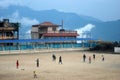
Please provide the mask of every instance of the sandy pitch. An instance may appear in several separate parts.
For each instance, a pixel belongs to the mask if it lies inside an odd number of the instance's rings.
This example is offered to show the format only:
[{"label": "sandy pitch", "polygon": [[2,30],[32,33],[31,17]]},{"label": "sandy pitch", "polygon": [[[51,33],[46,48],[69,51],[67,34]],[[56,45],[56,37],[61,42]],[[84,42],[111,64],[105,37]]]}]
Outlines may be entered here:
[{"label": "sandy pitch", "polygon": [[[90,65],[88,62],[88,57],[90,56],[92,57],[93,53],[89,52],[75,51],[67,51],[63,52],[63,51],[61,52],[55,52],[34,54],[30,54],[14,55],[0,55],[0,80],[120,80],[120,55],[116,54],[113,55],[113,54],[96,53],[96,58],[95,62],[92,58],[92,63]],[[83,52],[84,53],[85,53],[87,57],[87,61],[84,63],[82,59]],[[58,64],[58,57],[61,56],[62,56],[63,62],[63,64]],[[40,63],[40,67],[38,69],[36,66],[36,59],[39,58]],[[52,61],[52,54],[54,53],[56,55],[57,59],[56,61]],[[20,64],[19,69],[16,69],[16,60],[18,59]],[[101,61],[101,55],[104,55],[105,59],[105,62]],[[33,75],[33,71],[36,71],[37,77],[38,78],[34,78]]]}]

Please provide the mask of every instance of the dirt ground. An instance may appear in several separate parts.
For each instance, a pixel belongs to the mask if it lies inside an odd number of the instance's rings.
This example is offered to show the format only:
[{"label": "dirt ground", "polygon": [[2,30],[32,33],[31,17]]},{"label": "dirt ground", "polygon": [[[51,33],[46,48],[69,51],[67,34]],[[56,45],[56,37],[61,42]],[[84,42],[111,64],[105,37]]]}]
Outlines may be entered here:
[{"label": "dirt ground", "polygon": [[[93,60],[93,54],[92,52],[74,51],[59,51],[61,52],[51,52],[41,53],[25,54],[17,55],[19,54],[9,55],[0,55],[0,80],[120,80],[120,55],[118,54],[113,54],[99,53],[95,53],[97,59]],[[62,57],[63,64],[58,64],[58,62],[59,56],[63,56]],[[52,59],[52,55],[53,53],[55,54],[57,58],[56,61],[53,61]],[[40,66],[38,67],[36,67],[36,59],[39,58]],[[86,62],[83,62],[83,54],[86,54],[87,57]],[[19,62],[19,67],[17,70],[16,66],[16,63],[17,59]],[[91,56],[92,61],[90,64],[88,61],[88,57]],[[35,71],[37,76],[37,78],[34,78],[33,73],[33,71]],[[105,60],[103,62],[102,60],[102,56],[100,55],[104,55]]]}]

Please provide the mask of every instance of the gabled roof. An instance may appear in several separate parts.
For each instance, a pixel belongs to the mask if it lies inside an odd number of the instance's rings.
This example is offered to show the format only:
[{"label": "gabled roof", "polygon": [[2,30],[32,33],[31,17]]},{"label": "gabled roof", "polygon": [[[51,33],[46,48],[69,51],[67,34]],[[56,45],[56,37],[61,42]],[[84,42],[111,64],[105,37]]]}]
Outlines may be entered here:
[{"label": "gabled roof", "polygon": [[57,27],[61,25],[53,24],[55,23],[45,21],[45,22],[38,24],[32,26],[36,27],[40,26],[41,28],[41,26],[50,27]]},{"label": "gabled roof", "polygon": [[52,23],[52,22],[44,22],[39,25],[57,25]]}]

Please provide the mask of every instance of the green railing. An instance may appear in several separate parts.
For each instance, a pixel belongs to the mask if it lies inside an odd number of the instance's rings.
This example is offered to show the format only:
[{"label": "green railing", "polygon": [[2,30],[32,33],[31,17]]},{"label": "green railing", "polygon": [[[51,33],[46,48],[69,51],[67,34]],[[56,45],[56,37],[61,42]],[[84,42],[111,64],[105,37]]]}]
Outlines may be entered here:
[{"label": "green railing", "polygon": [[23,44],[25,45],[22,44],[9,46],[0,46],[0,51],[4,51],[5,49],[5,51],[8,50],[23,50],[32,49],[36,49],[49,48],[75,48],[88,47],[92,47],[96,46],[96,43],[55,43],[51,44],[25,44],[27,45]]}]

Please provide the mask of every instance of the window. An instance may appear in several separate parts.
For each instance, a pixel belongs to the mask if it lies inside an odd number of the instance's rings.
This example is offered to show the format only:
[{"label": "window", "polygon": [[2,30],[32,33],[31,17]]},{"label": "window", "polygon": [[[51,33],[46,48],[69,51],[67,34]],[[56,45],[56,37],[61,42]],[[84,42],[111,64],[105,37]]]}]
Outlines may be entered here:
[{"label": "window", "polygon": [[52,30],[55,31],[56,31],[56,27],[53,27]]}]

